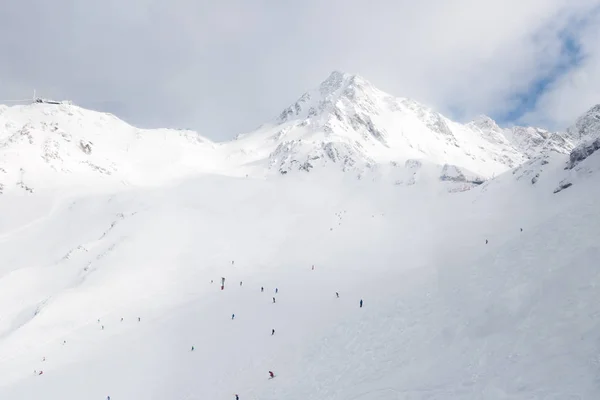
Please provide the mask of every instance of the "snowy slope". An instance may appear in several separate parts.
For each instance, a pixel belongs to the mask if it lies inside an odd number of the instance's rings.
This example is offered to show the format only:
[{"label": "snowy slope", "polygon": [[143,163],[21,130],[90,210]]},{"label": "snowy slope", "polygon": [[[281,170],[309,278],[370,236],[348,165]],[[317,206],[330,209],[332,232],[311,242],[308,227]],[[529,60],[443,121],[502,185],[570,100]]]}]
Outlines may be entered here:
[{"label": "snowy slope", "polygon": [[[0,109],[0,251],[0,399],[78,400],[83,399],[235,399],[245,400],[550,399],[599,399],[598,366],[600,319],[599,274],[600,200],[600,117],[596,106],[587,112],[563,135],[532,128],[500,128],[486,116],[462,126],[410,100],[392,98],[357,76],[336,73],[269,124],[228,143],[212,143],[193,132],[137,129],[112,116],[67,105],[35,105]],[[220,277],[226,277],[225,290],[219,290]],[[278,375],[269,381],[269,369]]]},{"label": "snowy slope", "polygon": [[510,174],[506,174],[496,179],[486,182],[483,186],[484,192],[487,187],[504,187],[512,181],[518,181],[520,185],[540,187],[540,191],[558,193],[580,182],[586,182],[600,174],[600,157],[597,156],[600,149],[600,106],[595,106],[581,116],[572,127],[568,128],[565,136],[569,138],[569,142],[576,144],[566,156],[560,152],[552,151],[544,152],[512,170]]},{"label": "snowy slope", "polygon": [[[297,400],[350,399],[357,400],[410,399],[595,399],[600,395],[597,379],[600,321],[598,290],[600,167],[600,153],[594,152],[572,169],[567,169],[569,155],[552,151],[469,191],[449,194],[437,185],[391,185],[378,179],[356,179],[350,174],[288,174],[285,178],[243,179],[221,175],[187,176],[169,185],[116,187],[109,193],[7,191],[0,199],[0,388],[0,398],[61,400],[98,399],[228,399]],[[411,159],[398,172],[415,171],[407,176],[444,175],[448,181],[465,179],[457,168]],[[568,177],[574,182],[568,189],[553,193],[558,184]],[[226,277],[225,290],[219,290],[220,277]],[[269,381],[267,371],[273,370],[278,377]],[[543,170],[533,184],[536,168]]]},{"label": "snowy slope", "polygon": [[41,187],[84,184],[101,184],[140,185],[157,184],[192,173],[212,171],[219,167],[215,144],[193,132],[163,129],[155,130],[145,130],[134,128],[110,114],[94,112],[70,105],[32,104],[31,105],[0,108],[0,184],[6,189],[16,187],[30,191]]}]

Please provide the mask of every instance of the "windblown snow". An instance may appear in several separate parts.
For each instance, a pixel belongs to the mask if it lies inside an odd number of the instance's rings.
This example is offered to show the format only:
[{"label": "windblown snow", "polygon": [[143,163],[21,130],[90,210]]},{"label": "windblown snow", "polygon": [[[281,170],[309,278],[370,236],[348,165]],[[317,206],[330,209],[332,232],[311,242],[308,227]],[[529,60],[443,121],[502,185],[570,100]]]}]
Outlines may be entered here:
[{"label": "windblown snow", "polygon": [[113,116],[68,105],[37,104],[0,109],[0,399],[176,399],[304,400],[495,399],[595,399],[600,397],[599,286],[600,113],[597,105],[581,116],[565,133],[530,127],[501,128],[486,115],[466,124],[457,123],[414,101],[387,95],[359,76],[336,72],[266,124],[229,142],[215,143],[192,131],[137,129]]}]

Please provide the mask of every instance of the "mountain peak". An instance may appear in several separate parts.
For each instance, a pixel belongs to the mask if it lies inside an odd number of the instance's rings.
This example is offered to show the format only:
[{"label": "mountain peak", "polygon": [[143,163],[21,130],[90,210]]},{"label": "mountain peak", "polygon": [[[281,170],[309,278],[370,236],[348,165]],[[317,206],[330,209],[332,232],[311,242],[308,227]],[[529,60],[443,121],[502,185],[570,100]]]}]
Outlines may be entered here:
[{"label": "mountain peak", "polygon": [[303,119],[317,116],[326,110],[332,110],[340,99],[344,98],[352,102],[359,101],[361,97],[369,97],[371,93],[377,90],[367,81],[358,75],[346,73],[335,69],[318,87],[304,93],[296,102],[285,109],[280,114],[277,123],[282,123],[287,122],[291,119]]},{"label": "mountain peak", "polygon": [[488,116],[483,114],[478,116],[471,121],[471,124],[481,129],[492,130],[500,130],[500,128],[494,120]]},{"label": "mountain peak", "polygon": [[335,94],[346,89],[347,88],[352,85],[359,85],[366,82],[365,80],[357,75],[349,74],[338,70],[334,70],[329,76],[329,77],[320,84],[319,89],[320,93],[322,97],[327,97]]}]

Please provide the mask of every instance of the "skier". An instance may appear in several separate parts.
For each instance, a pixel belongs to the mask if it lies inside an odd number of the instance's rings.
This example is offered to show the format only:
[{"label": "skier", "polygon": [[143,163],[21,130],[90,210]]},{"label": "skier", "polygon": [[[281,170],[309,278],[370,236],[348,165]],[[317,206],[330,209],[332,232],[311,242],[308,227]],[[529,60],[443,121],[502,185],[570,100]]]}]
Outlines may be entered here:
[{"label": "skier", "polygon": [[363,301],[361,298],[360,303],[360,308],[364,307],[363,306]]},{"label": "skier", "polygon": [[278,293],[278,288],[276,288],[275,291],[275,293]]},{"label": "skier", "polygon": [[235,314],[232,314],[231,320],[232,319],[233,320],[235,316]]},{"label": "skier", "polygon": [[488,244],[488,240],[486,238],[486,244]]},{"label": "skier", "polygon": [[123,322],[123,318],[121,318],[121,322]]},{"label": "skier", "polygon": [[138,322],[141,322],[141,318],[139,316],[138,318]]},{"label": "skier", "polygon": [[312,270],[314,270],[314,265],[312,265]]},{"label": "skier", "polygon": [[340,293],[336,292],[336,297],[339,298],[339,294]]},{"label": "skier", "polygon": [[274,335],[275,331],[276,330],[272,329],[272,337]]},{"label": "skier", "polygon": [[213,280],[211,280],[211,285],[213,282]]},{"label": "skier", "polygon": [[240,286],[242,286],[242,281],[240,281]]},{"label": "skier", "polygon": [[191,351],[195,351],[193,350],[195,349],[193,345],[191,348]]},{"label": "skier", "polygon": [[274,373],[271,371],[269,371],[270,378],[274,378]]},{"label": "skier", "polygon": [[101,329],[104,330],[104,326],[102,325]]},{"label": "skier", "polygon": [[264,287],[261,287],[261,292],[264,292]]},{"label": "skier", "polygon": [[523,228],[520,228],[521,233],[523,230]]},{"label": "skier", "polygon": [[273,297],[273,303],[277,302],[275,301],[275,297]]},{"label": "skier", "polygon": [[235,396],[235,400],[239,400],[239,397],[236,393]]}]

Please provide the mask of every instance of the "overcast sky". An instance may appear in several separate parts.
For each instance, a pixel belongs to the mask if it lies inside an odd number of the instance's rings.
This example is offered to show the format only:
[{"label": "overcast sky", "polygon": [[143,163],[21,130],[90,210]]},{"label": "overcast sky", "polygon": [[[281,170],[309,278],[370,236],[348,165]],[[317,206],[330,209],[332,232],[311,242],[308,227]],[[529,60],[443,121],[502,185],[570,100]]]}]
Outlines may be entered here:
[{"label": "overcast sky", "polygon": [[572,123],[576,117],[600,101],[600,0],[211,0],[0,0],[0,100],[30,98],[34,87],[42,97],[69,99],[80,106],[113,113],[136,126],[190,128],[214,140],[223,140],[251,130],[275,116],[307,90],[318,85],[333,70],[360,74],[379,88],[394,95],[413,98],[460,122],[487,113],[504,125],[528,123],[558,130]]}]

